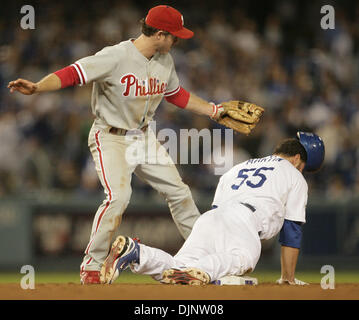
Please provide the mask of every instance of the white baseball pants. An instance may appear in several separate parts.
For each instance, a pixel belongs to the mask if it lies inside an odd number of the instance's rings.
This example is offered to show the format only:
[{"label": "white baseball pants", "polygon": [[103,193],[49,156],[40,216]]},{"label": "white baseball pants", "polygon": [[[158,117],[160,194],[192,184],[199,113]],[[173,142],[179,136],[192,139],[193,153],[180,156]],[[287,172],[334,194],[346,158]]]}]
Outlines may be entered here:
[{"label": "white baseball pants", "polygon": [[166,200],[173,218],[182,236],[186,239],[189,235],[194,224],[200,214],[194,202],[189,188],[182,180],[175,165],[165,149],[157,140],[152,130],[148,128],[145,134],[141,132],[127,137],[109,133],[109,128],[95,122],[89,133],[89,147],[93,157],[98,175],[106,194],[106,198],[97,210],[93,223],[90,238],[80,270],[99,270],[108,254],[114,232],[120,225],[123,213],[128,205],[132,191],[131,186],[131,178],[133,173],[156,189]]},{"label": "white baseball pants", "polygon": [[208,273],[212,281],[219,279],[224,276],[229,275],[241,275],[253,271],[259,259],[261,250],[261,242],[258,234],[259,228],[258,220],[253,212],[238,201],[236,201],[225,206],[208,211],[201,216],[196,222],[191,233],[179,251],[174,257],[160,249],[150,247],[140,243],[140,263],[133,266],[132,271],[138,273],[150,275],[156,280],[160,280],[164,270],[172,268],[179,268],[194,267],[202,270]]}]

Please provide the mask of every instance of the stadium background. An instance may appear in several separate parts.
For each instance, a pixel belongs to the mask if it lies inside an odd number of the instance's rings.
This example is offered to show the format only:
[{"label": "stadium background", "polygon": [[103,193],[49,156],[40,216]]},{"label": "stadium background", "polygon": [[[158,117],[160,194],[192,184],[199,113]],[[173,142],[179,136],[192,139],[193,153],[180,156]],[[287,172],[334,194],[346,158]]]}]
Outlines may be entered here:
[{"label": "stadium background", "polygon": [[[168,1],[183,13],[186,25],[196,33],[193,39],[181,42],[172,51],[182,86],[207,100],[218,102],[235,98],[254,102],[267,108],[263,120],[250,137],[234,135],[234,161],[238,162],[248,157],[257,157],[269,154],[281,138],[294,135],[298,129],[315,131],[325,140],[327,158],[320,174],[307,176],[310,192],[307,220],[298,270],[310,269],[319,272],[322,265],[332,265],[338,270],[357,269],[359,265],[359,160],[359,58],[359,4],[354,1],[236,1]],[[104,195],[96,175],[87,145],[87,136],[92,120],[90,108],[91,85],[33,96],[10,95],[6,86],[9,81],[20,77],[34,81],[106,46],[139,35],[139,21],[152,6],[164,3],[157,1],[34,1],[28,2],[6,1],[1,4],[0,25],[0,271],[20,272],[21,265],[29,264],[41,271],[77,272],[88,240],[93,216]],[[124,234],[140,237],[142,242],[173,252],[180,247],[182,240],[172,221],[164,199],[134,176],[132,181],[133,193],[120,230]],[[183,180],[188,183],[201,212],[209,209],[218,179],[210,165],[177,165]],[[157,128],[171,128],[178,132],[182,128],[221,128],[213,122],[162,102],[156,114]],[[258,265],[258,270],[279,269],[279,248],[277,238],[263,243],[263,255]],[[320,29],[320,7],[331,3],[335,9],[335,30]],[[22,30],[20,8],[27,3],[35,7],[35,30]]]}]

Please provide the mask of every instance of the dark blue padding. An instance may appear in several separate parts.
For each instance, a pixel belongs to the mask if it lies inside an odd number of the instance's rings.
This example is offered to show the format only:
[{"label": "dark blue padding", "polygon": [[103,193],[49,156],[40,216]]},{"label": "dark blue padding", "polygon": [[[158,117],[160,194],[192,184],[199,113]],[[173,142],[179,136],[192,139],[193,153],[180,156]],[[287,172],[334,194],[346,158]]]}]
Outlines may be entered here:
[{"label": "dark blue padding", "polygon": [[300,247],[302,236],[302,223],[300,222],[288,220],[285,219],[282,228],[280,232],[279,241],[281,245],[300,249]]},{"label": "dark blue padding", "polygon": [[216,205],[212,205],[211,209],[215,209],[219,207]]}]

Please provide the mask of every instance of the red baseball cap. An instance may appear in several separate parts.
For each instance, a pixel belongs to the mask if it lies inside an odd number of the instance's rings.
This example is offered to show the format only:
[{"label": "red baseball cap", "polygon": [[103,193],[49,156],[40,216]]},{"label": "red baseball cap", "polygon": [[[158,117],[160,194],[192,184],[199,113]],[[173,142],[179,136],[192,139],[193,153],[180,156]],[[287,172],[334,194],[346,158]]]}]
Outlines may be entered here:
[{"label": "red baseball cap", "polygon": [[194,33],[190,30],[184,27],[184,20],[182,14],[177,10],[167,5],[160,5],[150,9],[147,15],[145,20],[146,24],[152,27],[157,29],[166,31],[179,38],[186,39],[193,37]]}]

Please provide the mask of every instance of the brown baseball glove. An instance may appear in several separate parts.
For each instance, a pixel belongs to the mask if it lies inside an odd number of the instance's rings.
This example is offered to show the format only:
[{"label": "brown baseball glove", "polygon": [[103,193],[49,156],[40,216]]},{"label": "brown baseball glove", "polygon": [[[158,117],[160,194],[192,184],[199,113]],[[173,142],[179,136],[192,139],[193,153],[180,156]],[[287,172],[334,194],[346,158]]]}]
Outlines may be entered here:
[{"label": "brown baseball glove", "polygon": [[217,106],[211,118],[216,121],[220,124],[246,135],[250,134],[251,130],[253,130],[259,121],[264,111],[262,107],[256,105],[248,102],[238,101],[234,101],[224,102]]}]

